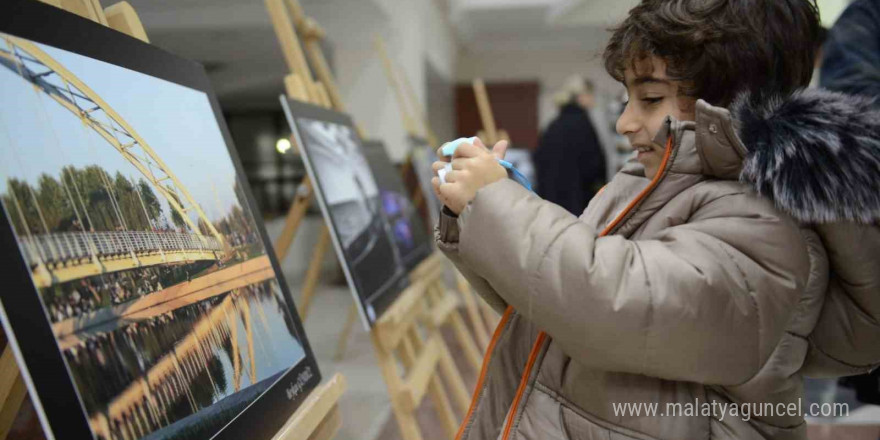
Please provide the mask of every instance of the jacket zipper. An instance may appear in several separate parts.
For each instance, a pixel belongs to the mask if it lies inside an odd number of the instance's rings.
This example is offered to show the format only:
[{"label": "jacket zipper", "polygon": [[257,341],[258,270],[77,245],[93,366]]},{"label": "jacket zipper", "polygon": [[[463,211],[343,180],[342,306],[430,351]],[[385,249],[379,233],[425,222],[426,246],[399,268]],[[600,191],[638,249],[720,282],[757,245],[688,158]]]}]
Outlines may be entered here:
[{"label": "jacket zipper", "polygon": [[483,386],[488,367],[495,345],[514,310],[512,306],[508,306],[495,329],[492,337],[486,351],[480,373],[476,384],[471,403],[463,421],[455,437],[455,440],[460,440],[464,432],[466,425],[473,415]]},{"label": "jacket zipper", "polygon": [[528,379],[531,375],[531,371],[543,346],[545,339],[549,339],[545,332],[541,331],[538,335],[530,353],[527,364],[522,376],[514,399],[508,412],[509,416],[502,438],[504,440],[508,439],[516,415],[515,410],[518,406],[524,394],[525,389],[528,384]]},{"label": "jacket zipper", "polygon": [[[515,397],[511,406],[508,411],[509,416],[501,440],[508,440],[516,417],[516,410],[523,396],[525,390],[528,384],[528,379],[538,355],[545,341],[551,339],[541,330],[531,350],[529,358],[519,384]],[[667,140],[664,154],[659,168],[657,172],[649,185],[638,194],[627,206],[599,235],[599,237],[608,235],[638,203],[653,191],[665,173],[672,150],[673,143],[671,133]]]}]

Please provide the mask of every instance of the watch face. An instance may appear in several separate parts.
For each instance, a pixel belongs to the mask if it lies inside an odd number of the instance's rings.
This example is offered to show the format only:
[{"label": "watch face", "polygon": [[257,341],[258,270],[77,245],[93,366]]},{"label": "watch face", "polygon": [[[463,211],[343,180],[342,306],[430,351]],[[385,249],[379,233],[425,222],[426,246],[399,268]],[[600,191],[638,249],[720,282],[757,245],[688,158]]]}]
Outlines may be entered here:
[{"label": "watch face", "polygon": [[57,438],[154,439],[257,438],[270,438],[320,378],[287,288],[254,205],[202,67],[53,7],[25,1],[11,3],[11,16],[0,20],[0,94],[7,105],[0,106],[0,234],[5,265],[3,284],[14,287],[0,291],[4,322],[46,431]]}]

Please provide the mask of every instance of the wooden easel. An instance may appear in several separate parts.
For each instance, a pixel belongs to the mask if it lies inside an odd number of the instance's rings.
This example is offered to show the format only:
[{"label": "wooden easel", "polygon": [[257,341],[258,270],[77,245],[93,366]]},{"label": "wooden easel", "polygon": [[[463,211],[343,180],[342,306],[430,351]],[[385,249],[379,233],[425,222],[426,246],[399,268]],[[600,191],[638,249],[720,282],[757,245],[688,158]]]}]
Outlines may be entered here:
[{"label": "wooden easel", "polygon": [[508,133],[502,129],[497,129],[484,81],[480,78],[475,78],[472,84],[481,119],[484,128],[479,133],[487,139],[487,145],[493,145],[501,140],[510,140]]},{"label": "wooden easel", "polygon": [[[295,1],[286,2],[266,0],[266,5],[288,67],[292,73],[285,77],[285,89],[289,97],[344,112],[344,104],[339,95],[320,47],[320,41],[324,35],[323,30],[312,20],[305,17],[299,4]],[[280,262],[286,257],[301,222],[311,202],[313,191],[311,180],[306,175],[297,191],[297,195],[289,210],[281,233],[274,243],[275,250]],[[330,243],[330,233],[326,224],[322,224],[317,243],[313,250],[301,291],[299,310],[301,320],[305,322],[320,276],[320,268]],[[357,305],[352,303],[342,330],[334,358],[339,359],[343,356],[349,335],[357,319]],[[298,31],[304,36],[305,46],[319,79],[315,80],[303,53]],[[363,130],[356,126],[359,135],[363,138]],[[291,143],[295,145],[295,140],[291,138]]]},{"label": "wooden easel", "polygon": [[[387,78],[397,100],[404,126],[408,134],[415,137],[424,137],[432,148],[436,149],[440,146],[436,135],[433,131],[427,118],[419,104],[409,80],[402,70],[397,68],[389,56],[383,40],[377,36],[375,41],[377,51],[382,61]],[[478,302],[469,285],[462,275],[453,268],[456,278],[457,291],[461,296],[473,328],[476,339],[484,350],[488,347],[490,336],[495,326],[489,323],[497,321],[496,315],[486,303],[482,301]],[[414,119],[420,121],[421,132],[417,129],[417,125]],[[480,311],[481,305],[485,316],[481,316]],[[425,195],[418,194],[422,199],[426,199]]]},{"label": "wooden easel", "polygon": [[12,348],[8,342],[0,357],[0,440],[6,439],[16,417],[27,394],[27,389],[16,362]]},{"label": "wooden easel", "polygon": [[[303,403],[273,438],[273,440],[331,440],[342,424],[337,403],[346,387],[346,380],[344,376],[337,373],[310,393]],[[137,14],[128,2],[122,1],[101,10],[99,0],[39,0],[46,3],[81,16],[143,41],[149,43],[146,33]],[[27,395],[27,389],[17,365],[11,345],[7,343],[0,357],[0,440],[6,439],[24,400]]]},{"label": "wooden easel", "polygon": [[[312,19],[305,16],[297,0],[266,0],[267,7],[291,73],[285,79],[288,96],[314,103],[342,112],[346,110],[320,46],[320,41],[324,36],[324,30]],[[305,189],[299,192],[287,215],[282,233],[274,244],[280,259],[286,255],[310,201],[312,190],[311,182],[307,177],[300,187]],[[329,245],[329,231],[325,223],[321,229],[319,240],[313,252],[302,288],[301,317],[305,320],[319,277],[320,266]],[[482,357],[467,329],[456,310],[449,314],[448,324],[453,327],[458,341],[475,370],[479,371]],[[337,349],[337,359],[344,352],[347,336],[357,318],[357,307],[352,303]],[[417,281],[419,270],[414,270],[411,275],[412,282]],[[316,82],[308,65],[313,67],[317,78]],[[303,46],[310,63],[306,63],[303,53]],[[364,137],[363,130],[356,126],[360,136]],[[300,45],[300,36],[305,43]]]},{"label": "wooden easel", "polygon": [[[415,417],[415,411],[426,395],[430,396],[446,434],[452,439],[469,404],[469,396],[461,375],[441,334],[441,327],[451,327],[467,361],[478,371],[481,364],[482,356],[458,310],[459,300],[448,293],[443,283],[443,257],[435,252],[410,273],[411,283],[376,322],[370,332],[375,353],[388,389],[393,411],[403,437],[408,440],[420,440],[422,436]],[[318,43],[325,33],[315,21],[305,17],[297,0],[265,0],[291,74],[285,78],[285,87],[289,97],[341,111],[346,111]],[[307,177],[288,214],[283,232],[274,245],[279,256],[286,254],[309,203],[312,188]],[[317,284],[318,270],[329,241],[329,230],[324,224],[319,242],[313,252],[303,287],[303,317]],[[352,306],[344,330],[346,334],[358,316]],[[319,79],[316,83],[303,54],[303,45]],[[454,412],[444,381],[460,414]],[[344,346],[344,334],[337,355]],[[299,37],[305,41],[300,46]]]}]

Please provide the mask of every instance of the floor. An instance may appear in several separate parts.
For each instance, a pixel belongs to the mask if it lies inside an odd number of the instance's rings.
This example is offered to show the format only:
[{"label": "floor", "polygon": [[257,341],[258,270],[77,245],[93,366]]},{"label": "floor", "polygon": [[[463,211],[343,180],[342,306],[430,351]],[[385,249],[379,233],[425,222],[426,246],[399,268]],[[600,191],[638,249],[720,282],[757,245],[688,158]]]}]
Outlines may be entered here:
[{"label": "floor", "polygon": [[[391,407],[384,381],[379,370],[368,333],[359,318],[350,335],[342,359],[335,358],[341,332],[352,301],[352,295],[341,274],[331,249],[323,263],[320,281],[307,315],[304,325],[308,339],[317,359],[322,376],[327,379],[337,372],[346,376],[347,388],[339,403],[343,424],[334,440],[392,440],[400,438],[399,430],[391,413]],[[320,224],[315,217],[307,217],[301,224],[301,231],[297,236],[286,259],[281,265],[296,302],[300,302],[300,288],[308,263],[306,256],[316,241]],[[433,415],[433,408],[429,398],[419,409],[417,415],[425,440],[443,439],[444,435],[438,420]],[[454,356],[470,392],[476,381],[477,372],[469,365],[463,364],[463,356]],[[282,219],[266,222],[270,237],[274,240],[283,226]],[[445,334],[445,339],[452,353],[460,352],[451,334]]]}]

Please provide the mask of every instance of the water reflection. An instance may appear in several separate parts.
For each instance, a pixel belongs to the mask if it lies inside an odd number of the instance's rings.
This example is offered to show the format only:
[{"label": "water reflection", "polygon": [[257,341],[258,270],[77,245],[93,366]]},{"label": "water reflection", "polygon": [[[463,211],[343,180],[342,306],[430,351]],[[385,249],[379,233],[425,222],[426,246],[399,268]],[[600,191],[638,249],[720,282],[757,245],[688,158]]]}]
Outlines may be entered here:
[{"label": "water reflection", "polygon": [[206,438],[211,436],[272,383],[276,377],[300,361],[305,355],[297,339],[290,311],[275,280],[249,285],[160,315],[147,320],[128,324],[106,333],[101,333],[66,351],[65,355],[90,418],[92,428],[98,438],[112,439],[161,438]]}]

